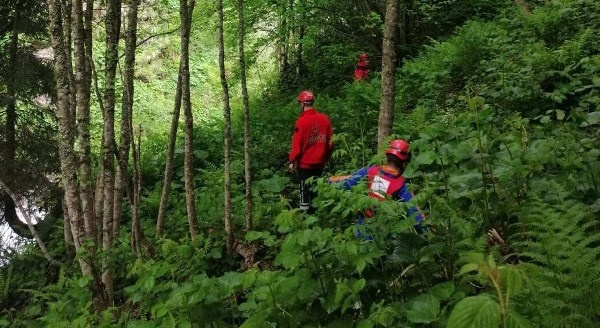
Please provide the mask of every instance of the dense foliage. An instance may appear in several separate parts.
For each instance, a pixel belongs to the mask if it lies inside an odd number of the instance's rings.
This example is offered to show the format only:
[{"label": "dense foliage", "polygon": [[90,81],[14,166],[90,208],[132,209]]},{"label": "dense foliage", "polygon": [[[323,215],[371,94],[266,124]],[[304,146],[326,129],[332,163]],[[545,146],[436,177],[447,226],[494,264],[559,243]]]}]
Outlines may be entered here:
[{"label": "dense foliage", "polygon": [[[600,2],[593,0],[558,1],[504,2],[470,1],[468,7],[459,1],[416,1],[418,8],[408,12],[423,20],[410,34],[413,41],[398,70],[395,135],[409,140],[416,153],[406,173],[417,203],[427,215],[428,233],[416,234],[410,218],[405,220],[406,204],[373,201],[361,186],[349,192],[319,181],[316,215],[306,215],[296,209],[295,178],[284,171],[292,125],[298,110],[293,98],[299,85],[310,85],[317,95],[316,107],[329,115],[334,126],[336,148],[325,174],[349,173],[362,166],[383,160],[375,148],[380,82],[377,72],[367,82],[349,83],[356,53],[364,48],[336,36],[353,20],[329,21],[326,15],[315,15],[308,21],[315,31],[307,31],[306,49],[323,49],[305,58],[309,69],[302,79],[291,82],[288,74],[277,79],[270,66],[261,61],[259,47],[274,41],[254,30],[251,88],[255,230],[242,232],[244,212],[241,113],[234,113],[233,212],[238,236],[258,249],[253,265],[246,268],[241,257],[228,253],[224,247],[222,188],[222,123],[217,119],[218,85],[208,36],[199,32],[191,47],[199,50],[191,59],[193,97],[199,118],[195,143],[197,212],[204,233],[194,243],[188,239],[183,186],[183,145],[176,153],[176,170],[164,238],[153,241],[153,258],[138,258],[131,252],[125,224],[113,259],[115,266],[115,306],[98,315],[91,306],[90,276],[81,276],[73,261],[60,267],[46,264],[33,244],[0,268],[0,326],[13,327],[240,327],[596,327],[599,321],[600,236],[596,219],[600,208],[599,134],[600,110]],[[163,89],[174,88],[173,52],[177,43],[168,37],[141,51],[136,104],[147,131],[142,145],[144,193],[141,210],[145,232],[151,237],[160,198],[165,132],[157,118],[166,120],[171,94]],[[371,241],[355,238],[355,213],[375,207],[376,216],[367,223],[375,238]],[[68,258],[62,235],[52,235],[48,241],[54,256]],[[203,22],[211,8],[201,8],[194,22]],[[382,23],[375,12],[369,18],[379,34]],[[257,1],[248,6],[263,14],[267,4]],[[324,1],[320,11],[344,2]],[[239,98],[234,96],[234,109],[239,108]],[[156,56],[144,63],[144,56]]]}]

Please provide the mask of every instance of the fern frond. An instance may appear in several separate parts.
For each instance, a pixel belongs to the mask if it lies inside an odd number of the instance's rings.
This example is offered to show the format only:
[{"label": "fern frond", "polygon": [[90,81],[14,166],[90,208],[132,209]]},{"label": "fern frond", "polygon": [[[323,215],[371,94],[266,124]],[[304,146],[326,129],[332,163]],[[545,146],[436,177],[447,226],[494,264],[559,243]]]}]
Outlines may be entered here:
[{"label": "fern frond", "polygon": [[593,321],[597,321],[599,313],[596,304],[600,304],[600,297],[596,292],[600,278],[600,234],[597,230],[598,222],[589,214],[590,212],[585,204],[572,200],[555,200],[551,203],[536,199],[522,209],[521,223],[512,227],[518,231],[511,236],[511,243],[521,258],[538,265],[542,272],[524,305],[536,307],[535,313],[539,313],[542,327],[594,327]]}]

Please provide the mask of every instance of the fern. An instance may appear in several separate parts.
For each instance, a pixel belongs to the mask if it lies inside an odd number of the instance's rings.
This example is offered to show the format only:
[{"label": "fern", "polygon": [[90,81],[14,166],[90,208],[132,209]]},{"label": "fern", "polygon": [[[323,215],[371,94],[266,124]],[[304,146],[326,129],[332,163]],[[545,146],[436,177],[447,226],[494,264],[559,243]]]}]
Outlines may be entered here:
[{"label": "fern", "polygon": [[523,209],[521,231],[513,236],[514,245],[522,259],[527,259],[540,267],[539,275],[533,279],[531,293],[521,300],[526,311],[530,311],[531,317],[538,321],[540,327],[595,327],[600,317],[600,310],[596,305],[600,303],[600,297],[597,292],[600,283],[600,234],[596,228],[597,224],[591,216],[586,205],[572,200],[545,202],[537,198]]},{"label": "fern", "polygon": [[7,298],[10,286],[12,276],[13,266],[7,266],[7,268],[6,273],[4,270],[0,270],[0,303],[1,303]]}]

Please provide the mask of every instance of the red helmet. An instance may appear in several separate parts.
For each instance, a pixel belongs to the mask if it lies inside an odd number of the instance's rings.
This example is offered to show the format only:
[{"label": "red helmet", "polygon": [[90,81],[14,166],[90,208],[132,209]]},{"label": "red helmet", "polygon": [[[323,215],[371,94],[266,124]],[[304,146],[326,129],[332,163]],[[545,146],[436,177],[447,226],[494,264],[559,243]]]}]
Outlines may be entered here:
[{"label": "red helmet", "polygon": [[368,58],[367,54],[363,53],[359,54],[358,58],[362,60],[364,60]]},{"label": "red helmet", "polygon": [[303,103],[309,102],[313,102],[314,100],[314,96],[312,92],[305,90],[306,91],[302,91],[298,96],[298,102]]},{"label": "red helmet", "polygon": [[391,141],[388,147],[385,152],[386,154],[390,154],[403,161],[406,161],[410,159],[409,143],[403,140],[399,139]]}]

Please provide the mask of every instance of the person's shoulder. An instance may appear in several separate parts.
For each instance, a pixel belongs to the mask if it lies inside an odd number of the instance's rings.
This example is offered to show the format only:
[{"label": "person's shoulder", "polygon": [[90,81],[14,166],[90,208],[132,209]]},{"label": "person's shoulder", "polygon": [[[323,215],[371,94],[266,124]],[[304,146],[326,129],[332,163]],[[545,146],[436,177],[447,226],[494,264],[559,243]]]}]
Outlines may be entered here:
[{"label": "person's shoulder", "polygon": [[317,112],[319,116],[323,119],[328,121],[330,120],[328,115],[324,113],[320,112]]}]

